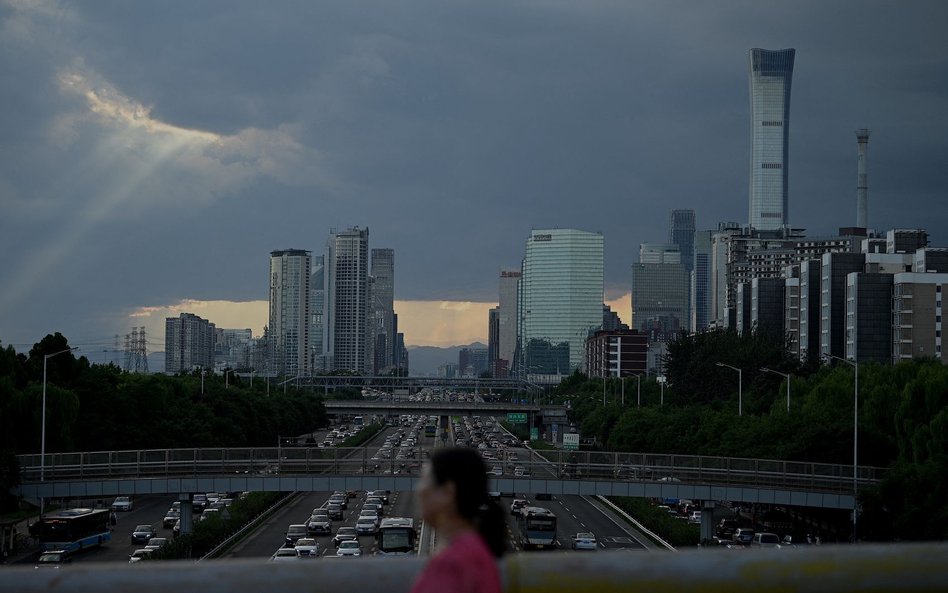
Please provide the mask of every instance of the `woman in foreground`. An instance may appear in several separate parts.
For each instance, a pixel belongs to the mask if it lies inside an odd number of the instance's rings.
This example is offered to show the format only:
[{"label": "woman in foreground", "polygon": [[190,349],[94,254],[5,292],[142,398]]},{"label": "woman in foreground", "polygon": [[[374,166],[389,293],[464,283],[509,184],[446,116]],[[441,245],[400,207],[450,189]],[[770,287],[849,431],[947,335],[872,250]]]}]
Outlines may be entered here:
[{"label": "woman in foreground", "polygon": [[505,551],[505,525],[504,514],[497,504],[488,498],[487,469],[479,454],[474,449],[458,448],[445,448],[433,453],[421,476],[417,490],[423,520],[437,532],[438,550],[415,581],[410,593],[501,593],[502,589],[496,561]]}]

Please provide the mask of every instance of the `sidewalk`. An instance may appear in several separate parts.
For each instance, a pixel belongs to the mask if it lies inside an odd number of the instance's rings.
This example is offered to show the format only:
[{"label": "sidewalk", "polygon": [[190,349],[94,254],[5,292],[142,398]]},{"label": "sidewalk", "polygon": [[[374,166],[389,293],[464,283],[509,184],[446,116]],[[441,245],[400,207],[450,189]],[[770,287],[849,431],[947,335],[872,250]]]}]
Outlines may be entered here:
[{"label": "sidewalk", "polygon": [[[9,533],[7,532],[7,538],[3,543],[2,548],[3,558],[0,564],[5,565],[9,565],[22,562],[35,555],[39,552],[39,545],[35,543],[28,548],[20,549],[16,550],[11,553],[9,549],[10,544]],[[29,525],[36,520],[36,517],[30,517],[13,523],[14,542],[23,540],[22,536],[29,536]],[[12,525],[8,522],[5,526]]]}]

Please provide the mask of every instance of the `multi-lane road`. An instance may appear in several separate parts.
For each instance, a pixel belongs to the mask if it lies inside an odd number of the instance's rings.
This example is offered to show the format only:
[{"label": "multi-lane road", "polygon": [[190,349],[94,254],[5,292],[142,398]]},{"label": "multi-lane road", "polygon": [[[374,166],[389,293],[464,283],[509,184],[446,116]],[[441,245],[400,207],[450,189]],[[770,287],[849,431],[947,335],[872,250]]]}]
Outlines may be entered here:
[{"label": "multi-lane road", "polygon": [[[651,546],[646,538],[613,513],[594,497],[565,495],[542,501],[529,500],[531,505],[549,508],[557,517],[558,549],[570,550],[571,535],[580,532],[591,532],[595,534],[600,549],[644,550]],[[269,558],[282,546],[288,525],[306,522],[314,509],[322,506],[333,492],[307,492],[295,494],[226,554],[224,558]],[[157,528],[159,537],[172,537],[170,528],[163,528],[162,520],[175,498],[171,496],[137,496],[132,511],[118,513],[118,522],[113,532],[113,540],[107,545],[81,553],[75,557],[75,562],[126,562],[133,551],[144,546],[130,543],[130,535],[137,524],[152,524]],[[413,492],[392,492],[383,517],[399,516],[416,518],[416,525],[421,524]],[[358,492],[355,498],[350,499],[342,520],[333,521],[333,534],[341,526],[353,527],[366,497],[366,492]],[[509,549],[516,551],[520,550],[517,519],[508,512],[512,498],[504,497],[499,500],[508,517]],[[389,427],[379,433],[369,443],[370,450],[377,453],[386,439],[402,427]],[[335,551],[329,535],[316,536],[321,556],[333,555]],[[358,536],[365,555],[373,554],[376,545],[374,536]],[[419,448],[430,448],[441,444],[431,437],[425,437],[420,430],[417,444]],[[537,460],[536,454],[525,448],[512,448],[519,458]],[[508,462],[505,468],[509,472],[515,464]],[[324,432],[314,436],[320,441],[325,437]],[[382,468],[390,464],[387,460],[380,463]],[[449,442],[453,442],[455,436],[452,429]]]}]

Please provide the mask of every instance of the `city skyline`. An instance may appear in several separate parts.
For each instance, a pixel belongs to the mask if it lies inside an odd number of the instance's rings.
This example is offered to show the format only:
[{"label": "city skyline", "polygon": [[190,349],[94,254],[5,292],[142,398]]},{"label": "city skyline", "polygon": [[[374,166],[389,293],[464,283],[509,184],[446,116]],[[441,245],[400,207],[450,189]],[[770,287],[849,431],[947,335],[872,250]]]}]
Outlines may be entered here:
[{"label": "city skyline", "polygon": [[224,14],[212,4],[196,3],[187,11],[138,4],[114,11],[106,4],[68,5],[0,1],[0,70],[9,82],[1,93],[0,248],[0,341],[26,346],[57,330],[76,342],[101,342],[143,324],[152,337],[151,312],[192,312],[222,327],[260,327],[255,322],[225,323],[226,312],[266,300],[267,287],[258,274],[273,246],[294,245],[318,250],[328,228],[357,224],[372,227],[376,242],[399,252],[399,326],[409,344],[487,340],[487,309],[497,302],[496,271],[518,265],[524,236],[532,228],[583,228],[602,233],[606,243],[604,270],[607,305],[627,299],[638,244],[663,242],[669,209],[694,209],[699,232],[726,221],[747,222],[749,138],[747,55],[751,48],[794,48],[789,221],[809,235],[828,235],[855,223],[856,155],[853,130],[872,128],[869,170],[871,226],[877,229],[926,227],[935,245],[948,243],[947,173],[941,165],[948,148],[948,123],[943,115],[948,83],[928,73],[944,70],[948,46],[940,26],[948,13],[944,3],[786,3],[763,7],[743,2],[644,6],[556,2],[445,7],[433,2],[299,6],[282,12],[235,0]]}]

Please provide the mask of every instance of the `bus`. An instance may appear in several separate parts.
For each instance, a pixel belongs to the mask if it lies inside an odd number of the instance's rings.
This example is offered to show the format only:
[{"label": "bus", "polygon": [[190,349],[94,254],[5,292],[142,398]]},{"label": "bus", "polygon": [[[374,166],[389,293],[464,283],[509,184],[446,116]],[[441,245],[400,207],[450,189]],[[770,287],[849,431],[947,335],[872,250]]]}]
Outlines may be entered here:
[{"label": "bus", "polygon": [[416,553],[415,546],[416,534],[414,528],[414,522],[412,518],[397,517],[383,518],[376,534],[377,542],[377,555],[385,556],[404,555],[412,555]]},{"label": "bus", "polygon": [[557,545],[557,518],[553,512],[546,508],[540,507],[524,507],[521,511],[519,523],[519,540],[522,549],[555,549]]},{"label": "bus", "polygon": [[437,435],[438,423],[438,416],[430,416],[425,426],[425,437],[434,437]]},{"label": "bus", "polygon": [[362,416],[355,416],[353,419],[353,425],[359,429],[361,429],[364,425],[364,420]]},{"label": "bus", "polygon": [[111,540],[112,534],[109,528],[109,509],[72,508],[46,515],[30,526],[29,530],[31,535],[39,540],[40,546],[43,551],[52,550],[64,550],[71,553],[87,548],[103,544]]}]

